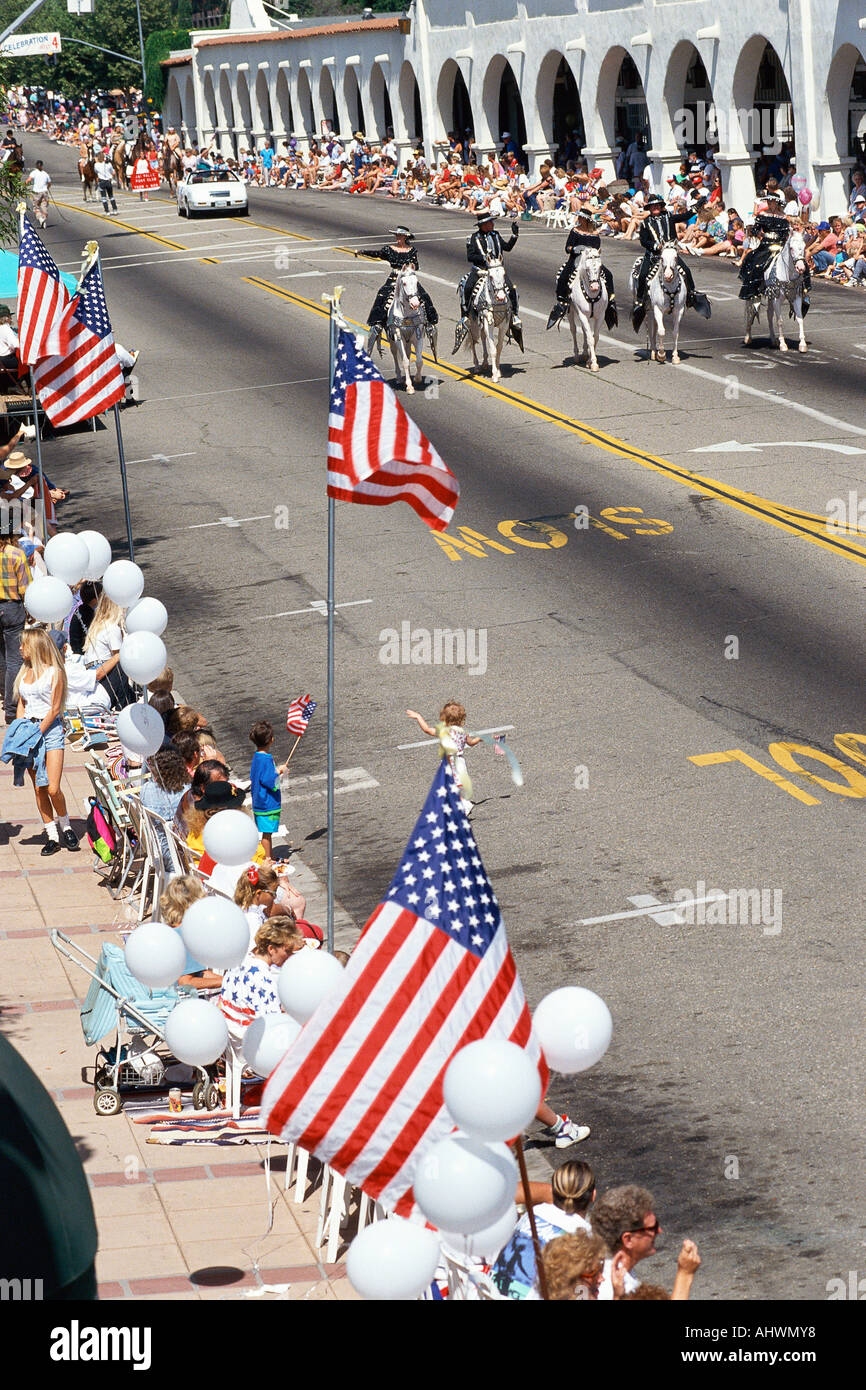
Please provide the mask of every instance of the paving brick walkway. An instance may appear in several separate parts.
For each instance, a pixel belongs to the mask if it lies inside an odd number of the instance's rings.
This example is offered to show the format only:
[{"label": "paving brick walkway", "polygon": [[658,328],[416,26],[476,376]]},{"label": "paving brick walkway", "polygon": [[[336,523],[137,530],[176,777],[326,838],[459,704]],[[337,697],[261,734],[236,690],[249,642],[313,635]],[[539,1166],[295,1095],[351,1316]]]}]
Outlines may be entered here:
[{"label": "paving brick walkway", "polygon": [[[136,914],[113,900],[94,872],[89,847],[41,859],[42,834],[30,783],[23,789],[13,787],[11,769],[0,764],[0,1025],[52,1094],[77,1145],[90,1183],[99,1232],[97,1275],[102,1299],[354,1299],[343,1264],[324,1267],[313,1244],[318,1216],[317,1164],[311,1160],[307,1200],[296,1205],[293,1190],[284,1191],[285,1149],[271,1146],[273,1220],[269,1218],[263,1146],[164,1146],[147,1143],[150,1126],[134,1123],[127,1113],[102,1118],[93,1111],[92,1087],[82,1082],[82,1068],[92,1065],[95,1049],[85,1045],[78,1010],[90,982],[85,974],[54,951],[49,934],[54,927],[73,937],[90,955],[98,957],[103,941],[117,942]],[[74,828],[83,835],[83,811],[90,788],[82,754],[67,752],[64,785]],[[295,881],[308,898],[308,916],[324,921],[324,905],[318,880],[301,866]],[[352,924],[343,917],[339,935],[344,942]]]}]

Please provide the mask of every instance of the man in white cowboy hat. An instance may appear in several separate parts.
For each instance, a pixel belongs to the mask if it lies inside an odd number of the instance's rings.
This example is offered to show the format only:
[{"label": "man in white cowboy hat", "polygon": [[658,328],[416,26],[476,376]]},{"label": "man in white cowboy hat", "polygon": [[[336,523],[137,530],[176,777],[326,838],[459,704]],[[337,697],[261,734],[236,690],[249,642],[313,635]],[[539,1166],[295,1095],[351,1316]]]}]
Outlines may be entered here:
[{"label": "man in white cowboy hat", "polygon": [[[471,268],[459,284],[461,318],[456,327],[454,353],[458,350],[468,330],[468,313],[472,298],[481,275],[493,261],[504,261],[504,254],[511,251],[516,244],[519,233],[519,222],[513,221],[511,225],[512,237],[506,242],[494,228],[494,217],[489,210],[476,214],[477,228],[467,240],[466,252]],[[517,291],[510,278],[506,274],[506,279],[513,312],[511,333],[521,352],[524,351],[522,322],[519,317],[519,303]]]},{"label": "man in white cowboy hat", "polygon": [[43,473],[41,496],[39,490],[39,478],[31,458],[19,450],[12,450],[0,465],[0,503],[28,505],[34,510],[34,523],[40,506],[40,501],[44,503],[47,534],[53,534],[56,528],[55,500],[62,500],[67,495],[60,489],[56,489]]}]

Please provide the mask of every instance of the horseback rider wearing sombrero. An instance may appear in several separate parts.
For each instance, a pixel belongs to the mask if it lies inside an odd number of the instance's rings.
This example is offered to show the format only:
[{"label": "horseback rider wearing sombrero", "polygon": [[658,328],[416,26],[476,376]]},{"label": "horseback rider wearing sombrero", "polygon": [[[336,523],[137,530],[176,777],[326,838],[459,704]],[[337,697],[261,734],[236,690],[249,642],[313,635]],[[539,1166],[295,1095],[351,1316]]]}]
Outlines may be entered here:
[{"label": "horseback rider wearing sombrero", "polygon": [[[791,225],[784,213],[781,194],[776,192],[766,192],[758,204],[752,227],[754,233],[762,238],[757,246],[747,253],[738,274],[742,284],[738,297],[746,301],[763,298],[766,271],[775,257],[787,242],[791,232]],[[804,279],[804,294],[802,302],[803,316],[808,312],[809,305],[808,292],[811,287],[811,276],[808,270]]]},{"label": "horseback rider wearing sombrero", "polygon": [[[459,284],[461,318],[456,327],[454,351],[458,350],[468,331],[468,314],[470,305],[481,275],[489,266],[492,261],[504,261],[504,253],[511,251],[517,242],[520,227],[517,221],[511,223],[512,237],[506,242],[494,228],[494,215],[487,210],[476,214],[477,228],[467,240],[467,257],[472,268]],[[506,281],[513,314],[510,331],[521,352],[524,351],[523,328],[519,315],[519,303],[517,290],[507,273]]]},{"label": "horseback rider wearing sombrero", "polygon": [[[418,271],[419,263],[417,249],[411,244],[414,235],[406,226],[399,225],[391,230],[396,244],[384,245],[379,250],[365,249],[355,251],[354,256],[385,260],[392,268],[391,273],[378,291],[367,320],[370,331],[371,345],[384,332],[397,273],[410,265]],[[438,322],[438,314],[428,293],[419,285],[419,295],[424,305],[428,325],[433,328]]]},{"label": "horseback rider wearing sombrero", "polygon": [[[632,311],[632,324],[635,332],[639,331],[645,315],[644,299],[650,274],[658,259],[659,252],[663,244],[678,241],[677,223],[684,220],[682,216],[667,211],[663,197],[657,193],[649,195],[646,205],[648,216],[641,224],[638,237],[645,253],[638,272]],[[686,305],[693,308],[705,318],[710,318],[711,307],[706,295],[696,291],[693,277],[690,269],[680,255],[678,265],[687,289]]]},{"label": "horseback rider wearing sombrero", "polygon": [[[547,328],[551,328],[567,315],[570,302],[571,285],[577,272],[577,262],[579,254],[584,247],[601,250],[601,237],[596,233],[592,215],[583,209],[576,214],[575,225],[569,234],[565,249],[567,259],[558,273],[556,284],[556,302],[548,319]],[[601,272],[607,288],[608,303],[605,315],[606,326],[610,329],[618,325],[618,316],[615,301],[615,289],[612,273],[606,266],[602,266]]]}]

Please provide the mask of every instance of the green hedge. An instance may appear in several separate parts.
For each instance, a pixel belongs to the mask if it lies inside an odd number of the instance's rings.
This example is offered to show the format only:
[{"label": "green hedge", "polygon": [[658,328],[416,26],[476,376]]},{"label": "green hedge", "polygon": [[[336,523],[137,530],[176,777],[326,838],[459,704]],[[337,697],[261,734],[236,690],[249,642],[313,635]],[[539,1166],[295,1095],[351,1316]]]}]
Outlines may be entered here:
[{"label": "green hedge", "polygon": [[148,36],[144,46],[146,78],[146,94],[149,102],[155,110],[161,110],[165,99],[165,76],[160,64],[172,50],[183,50],[190,47],[190,34],[188,30],[163,30],[151,32]]}]

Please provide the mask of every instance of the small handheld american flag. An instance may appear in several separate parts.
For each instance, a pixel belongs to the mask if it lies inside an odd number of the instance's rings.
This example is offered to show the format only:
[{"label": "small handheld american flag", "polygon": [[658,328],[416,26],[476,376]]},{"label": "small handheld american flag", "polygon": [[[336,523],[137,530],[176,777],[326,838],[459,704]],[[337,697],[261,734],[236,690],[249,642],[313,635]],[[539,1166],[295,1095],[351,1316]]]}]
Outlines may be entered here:
[{"label": "small handheld american flag", "polygon": [[286,725],[287,731],[295,734],[299,737],[303,735],[317,706],[317,702],[312,700],[309,693],[294,700],[288,707]]}]

